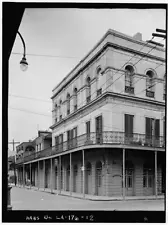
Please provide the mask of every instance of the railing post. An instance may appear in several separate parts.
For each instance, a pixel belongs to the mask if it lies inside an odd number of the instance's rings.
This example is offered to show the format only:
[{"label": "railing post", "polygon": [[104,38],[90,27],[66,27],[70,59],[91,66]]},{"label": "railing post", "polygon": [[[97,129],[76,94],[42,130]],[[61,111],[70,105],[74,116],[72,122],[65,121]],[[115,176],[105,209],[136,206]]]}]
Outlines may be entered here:
[{"label": "railing post", "polygon": [[85,163],[84,150],[82,150],[82,154],[83,164],[83,169],[82,167],[83,171],[83,198],[85,198]]},{"label": "railing post", "polygon": [[122,180],[123,184],[123,198],[125,201],[125,149],[123,149],[123,182]]},{"label": "railing post", "polygon": [[31,166],[31,162],[30,165],[30,190],[31,188],[31,183],[32,179]]},{"label": "railing post", "polygon": [[61,171],[62,173],[61,168],[61,156],[59,156],[59,192],[61,195]]},{"label": "railing post", "polygon": [[23,187],[25,187],[25,166],[23,162]]},{"label": "railing post", "polygon": [[72,168],[72,164],[71,166],[72,162],[71,153],[70,154],[70,195],[72,195],[72,170],[71,172]]},{"label": "railing post", "polygon": [[155,149],[155,195],[157,199],[157,152]]},{"label": "railing post", "polygon": [[43,173],[44,185],[44,191],[45,189],[45,160],[43,160]]},{"label": "railing post", "polygon": [[38,190],[40,187],[40,174],[39,171],[40,173],[39,164],[39,160],[38,162]]},{"label": "railing post", "polygon": [[51,174],[50,173],[51,178],[49,179],[51,179],[50,183],[51,187],[51,194],[53,191],[53,178],[52,180],[53,176],[52,175],[53,173],[52,168],[53,170],[52,165],[53,167],[52,162],[52,158],[50,159],[51,167],[51,172],[50,170]]}]

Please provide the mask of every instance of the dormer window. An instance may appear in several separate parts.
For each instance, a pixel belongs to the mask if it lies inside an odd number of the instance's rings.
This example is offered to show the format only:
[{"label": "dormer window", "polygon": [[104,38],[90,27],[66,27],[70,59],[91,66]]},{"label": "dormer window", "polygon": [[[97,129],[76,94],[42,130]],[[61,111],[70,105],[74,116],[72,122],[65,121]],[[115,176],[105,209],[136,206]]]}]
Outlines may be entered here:
[{"label": "dormer window", "polygon": [[146,96],[152,98],[154,98],[154,72],[150,70],[148,72],[147,70],[146,77]]},{"label": "dormer window", "polygon": [[131,65],[127,65],[125,68],[125,91],[126,93],[130,93],[133,94],[134,92],[133,81],[134,69]]}]

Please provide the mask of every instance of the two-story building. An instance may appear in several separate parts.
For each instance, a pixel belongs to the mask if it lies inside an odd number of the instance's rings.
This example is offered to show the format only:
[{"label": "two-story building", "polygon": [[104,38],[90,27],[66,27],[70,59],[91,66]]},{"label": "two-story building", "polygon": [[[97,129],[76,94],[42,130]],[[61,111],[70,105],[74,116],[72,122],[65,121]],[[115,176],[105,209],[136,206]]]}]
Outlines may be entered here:
[{"label": "two-story building", "polygon": [[[113,30],[109,30],[88,54],[79,63],[53,90],[52,100],[53,104],[52,119],[52,150],[42,151],[40,156],[32,158],[28,163],[34,163],[43,165],[43,173],[46,174],[46,161],[48,166],[50,174],[50,180],[48,180],[51,190],[57,189],[60,194],[62,190],[70,193],[77,192],[84,196],[87,194],[91,195],[106,196],[141,196],[155,195],[156,196],[163,194],[165,190],[165,100],[166,96],[165,65],[165,48],[142,41],[142,35],[139,33],[132,37]],[[43,174],[43,186],[47,179]]]}]

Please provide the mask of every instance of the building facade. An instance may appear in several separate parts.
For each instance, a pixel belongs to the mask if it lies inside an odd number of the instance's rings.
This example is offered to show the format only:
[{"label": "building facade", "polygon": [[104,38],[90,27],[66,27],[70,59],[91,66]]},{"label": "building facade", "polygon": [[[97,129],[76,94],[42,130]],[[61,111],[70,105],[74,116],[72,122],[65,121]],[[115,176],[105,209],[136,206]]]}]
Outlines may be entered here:
[{"label": "building facade", "polygon": [[[114,196],[141,196],[160,195],[164,193],[165,189],[165,100],[166,96],[165,65],[165,49],[149,43],[142,41],[142,35],[139,33],[132,37],[109,29],[99,42],[86,56],[53,90],[52,100],[53,104],[52,119],[52,148],[41,151],[40,155],[29,157],[27,164],[36,165],[37,173],[38,187],[48,187],[52,190],[55,189],[60,193],[62,189],[71,193],[76,192],[83,195]],[[40,176],[40,167],[43,171]]]}]

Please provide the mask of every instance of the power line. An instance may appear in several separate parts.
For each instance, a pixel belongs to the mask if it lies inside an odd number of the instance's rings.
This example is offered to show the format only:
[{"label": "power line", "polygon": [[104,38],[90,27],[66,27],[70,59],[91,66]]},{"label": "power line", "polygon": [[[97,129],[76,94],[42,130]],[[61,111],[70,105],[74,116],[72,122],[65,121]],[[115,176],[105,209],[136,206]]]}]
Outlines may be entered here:
[{"label": "power line", "polygon": [[9,95],[9,96],[14,97],[28,99],[38,101],[46,102],[49,103],[53,103],[51,101],[42,99],[34,98],[23,96],[16,95],[10,94]]},{"label": "power line", "polygon": [[21,111],[34,114],[45,116],[52,118],[52,114],[51,116],[44,114],[31,111],[30,111],[23,109],[16,108],[12,107],[9,106],[8,108],[15,110]]}]

